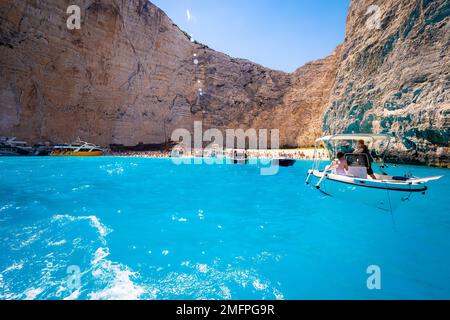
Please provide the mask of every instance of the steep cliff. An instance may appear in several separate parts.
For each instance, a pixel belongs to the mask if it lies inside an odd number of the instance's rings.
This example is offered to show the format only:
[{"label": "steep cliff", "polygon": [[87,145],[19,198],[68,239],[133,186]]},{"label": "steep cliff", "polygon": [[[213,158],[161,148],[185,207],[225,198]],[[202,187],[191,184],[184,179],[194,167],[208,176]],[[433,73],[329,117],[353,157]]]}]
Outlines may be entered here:
[{"label": "steep cliff", "polygon": [[81,8],[82,21],[80,30],[68,30],[66,9],[73,1],[64,0],[10,1],[0,3],[0,73],[0,135],[13,135],[32,142],[45,141],[59,142],[72,140],[78,137],[104,145],[115,143],[133,145],[139,142],[158,143],[165,141],[175,128],[192,129],[194,120],[203,120],[205,128],[282,128],[281,145],[310,144],[314,138],[309,133],[316,133],[322,115],[316,111],[326,105],[336,72],[336,55],[308,65],[292,74],[271,70],[246,60],[232,58],[191,40],[158,8],[146,0],[88,0],[76,1]]},{"label": "steep cliff", "polygon": [[[328,107],[324,117],[323,131],[331,133],[353,132],[366,132],[389,133],[397,136],[399,142],[394,149],[394,153],[407,161],[418,161],[424,163],[449,162],[450,117],[450,1],[443,0],[352,0],[347,21],[347,32],[337,76]],[[373,20],[379,12],[379,26]],[[377,5],[372,10],[368,10],[370,5]]]},{"label": "steep cliff", "polygon": [[329,57],[309,63],[295,71],[291,76],[291,85],[284,96],[282,103],[276,108],[256,115],[252,125],[256,127],[277,128],[280,132],[280,141],[286,146],[313,146],[316,139],[322,135],[322,124],[323,114],[331,93],[332,87],[336,77],[337,67],[341,52],[340,45]]},{"label": "steep cliff", "polygon": [[[280,129],[282,146],[309,146],[321,133],[360,132],[385,132],[395,134],[399,139],[393,151],[404,159],[426,163],[449,162],[449,88],[450,84],[449,25],[450,2],[442,0],[353,0],[348,12],[346,41],[329,57],[305,65],[292,74],[271,70],[246,60],[232,58],[193,41],[158,8],[146,0],[79,0],[82,17],[81,30],[68,30],[66,9],[74,1],[38,0],[17,1],[7,0],[0,3],[0,135],[16,136],[31,142],[60,142],[73,140],[77,137],[103,145],[114,143],[133,145],[139,142],[160,143],[168,139],[175,128],[192,129],[194,120],[203,120],[205,128],[253,128]],[[379,15],[379,26],[371,20]]]}]

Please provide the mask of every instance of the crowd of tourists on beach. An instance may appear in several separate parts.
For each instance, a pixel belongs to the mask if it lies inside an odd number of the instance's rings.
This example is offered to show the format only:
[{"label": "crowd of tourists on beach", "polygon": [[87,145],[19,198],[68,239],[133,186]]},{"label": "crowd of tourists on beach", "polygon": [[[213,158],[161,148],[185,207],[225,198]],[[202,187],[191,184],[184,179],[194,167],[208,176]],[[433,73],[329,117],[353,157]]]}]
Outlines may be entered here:
[{"label": "crowd of tourists on beach", "polygon": [[[253,158],[285,158],[292,159],[309,160],[314,158],[314,151],[309,149],[304,150],[262,150],[246,151],[248,157]],[[315,158],[326,159],[329,158],[324,151],[318,151]]]},{"label": "crowd of tourists on beach", "polygon": [[[307,149],[302,150],[296,149],[291,150],[246,150],[245,152],[247,158],[264,158],[268,159],[279,158],[285,158],[306,160],[310,160],[314,158],[314,154],[313,150]],[[136,151],[114,152],[111,155],[115,156],[132,157],[162,158],[171,157],[172,154],[170,150],[165,151]],[[324,150],[319,150],[316,155],[316,158],[323,159],[329,159]],[[192,155],[186,154],[184,156],[190,156]],[[208,155],[204,155],[205,157]]]},{"label": "crowd of tourists on beach", "polygon": [[116,156],[127,157],[137,157],[156,158],[166,158],[171,156],[171,152],[169,151],[126,151],[124,152],[114,152],[110,155]]}]

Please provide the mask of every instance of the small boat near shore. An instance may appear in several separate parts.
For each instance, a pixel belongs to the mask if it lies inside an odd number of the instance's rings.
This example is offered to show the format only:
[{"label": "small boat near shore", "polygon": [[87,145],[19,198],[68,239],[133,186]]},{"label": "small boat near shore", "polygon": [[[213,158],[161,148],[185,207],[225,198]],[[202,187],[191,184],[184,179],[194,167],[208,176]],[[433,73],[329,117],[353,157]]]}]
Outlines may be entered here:
[{"label": "small boat near shore", "polygon": [[29,155],[31,152],[31,147],[27,146],[27,142],[23,141],[20,141],[16,140],[16,137],[0,137],[0,156],[18,156]]},{"label": "small boat near shore", "polygon": [[246,165],[248,162],[248,155],[246,151],[247,150],[234,149],[236,150],[231,150],[230,149],[228,158],[232,165],[233,164],[237,164]]},{"label": "small boat near shore", "polygon": [[104,154],[104,150],[100,146],[90,143],[79,140],[78,139],[75,143],[71,144],[65,144],[55,145],[52,152],[49,154],[52,156],[101,156]]},{"label": "small boat near shore", "polygon": [[[306,183],[314,185],[316,189],[326,195],[340,197],[355,201],[360,201],[384,210],[391,211],[403,202],[410,200],[413,195],[420,194],[424,194],[428,190],[427,183],[442,178],[442,176],[435,176],[420,178],[408,173],[400,176],[390,175],[384,171],[388,167],[384,163],[384,156],[390,145],[391,138],[389,135],[377,134],[337,134],[339,135],[326,136],[316,140],[316,149],[323,144],[330,154],[333,160],[338,152],[344,153],[348,166],[347,174],[340,174],[334,169],[329,170],[327,167],[321,167],[322,161],[315,157],[312,168],[308,172]],[[374,159],[369,159],[366,154],[354,155],[355,146],[356,142],[362,140],[368,145],[369,149],[374,151],[378,148],[385,150],[378,155],[375,151],[375,158],[379,160],[378,164],[380,173],[374,173],[375,179],[368,175],[368,166]]]},{"label": "small boat near shore", "polygon": [[277,165],[281,167],[291,167],[295,165],[296,161],[295,159],[283,158],[275,158],[277,159],[272,159],[272,163],[273,165]]}]

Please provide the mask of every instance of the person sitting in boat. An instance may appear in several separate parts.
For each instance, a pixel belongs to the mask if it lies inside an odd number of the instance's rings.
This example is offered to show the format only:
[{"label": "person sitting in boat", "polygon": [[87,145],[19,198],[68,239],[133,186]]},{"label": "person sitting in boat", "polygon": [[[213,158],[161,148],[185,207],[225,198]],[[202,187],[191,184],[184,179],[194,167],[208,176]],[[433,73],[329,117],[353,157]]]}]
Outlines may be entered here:
[{"label": "person sitting in boat", "polygon": [[[368,162],[369,163],[364,163],[367,168],[367,173],[371,178],[375,180],[377,179],[372,169],[372,165],[373,159],[368,148],[365,144],[364,140],[359,140],[357,143],[357,148],[354,152],[354,154],[363,154],[367,155]],[[365,160],[366,162],[367,162],[367,160]]]},{"label": "person sitting in boat", "polygon": [[336,159],[324,170],[328,171],[327,170],[335,169],[336,174],[341,175],[347,175],[348,168],[348,164],[345,158],[345,154],[342,152],[338,152],[337,155],[337,159]]}]

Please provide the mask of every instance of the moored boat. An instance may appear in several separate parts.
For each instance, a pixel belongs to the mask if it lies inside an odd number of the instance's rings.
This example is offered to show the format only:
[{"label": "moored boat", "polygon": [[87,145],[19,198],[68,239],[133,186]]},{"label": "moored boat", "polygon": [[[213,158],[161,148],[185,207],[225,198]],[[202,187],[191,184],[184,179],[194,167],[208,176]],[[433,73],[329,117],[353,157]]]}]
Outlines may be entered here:
[{"label": "moored boat", "polygon": [[[434,176],[422,178],[416,177],[408,173],[399,176],[391,175],[385,172],[387,167],[384,163],[384,156],[390,145],[391,136],[380,134],[341,134],[330,136],[326,136],[316,140],[316,154],[319,145],[323,144],[330,154],[331,158],[335,158],[338,152],[343,153],[349,169],[344,174],[328,167],[322,167],[322,160],[314,156],[313,166],[308,172],[306,183],[314,185],[316,189],[327,195],[363,202],[381,209],[391,211],[403,202],[410,200],[414,195],[423,194],[428,190],[427,183],[442,178],[442,176]],[[374,157],[366,154],[354,154],[356,141],[364,141],[374,153]],[[379,173],[373,173],[373,177],[367,174],[371,172],[371,162],[379,164]],[[375,152],[376,148],[384,150],[379,154]]]},{"label": "moored boat", "polygon": [[248,156],[246,150],[240,149],[233,149],[229,151],[229,155],[227,161],[227,163],[235,164],[239,164],[246,165],[248,162]]},{"label": "moored boat", "polygon": [[273,165],[277,165],[281,167],[293,167],[296,162],[296,160],[295,159],[283,158],[275,158],[277,159],[272,159],[272,163]]},{"label": "moored boat", "polygon": [[49,154],[52,156],[100,156],[104,154],[104,150],[100,147],[94,144],[85,142],[78,139],[75,143],[71,144],[65,144],[55,145],[52,152]]},{"label": "moored boat", "polygon": [[31,147],[27,146],[27,143],[24,141],[19,141],[14,137],[9,138],[7,137],[0,137],[0,156],[14,156],[29,155],[31,151]]}]

